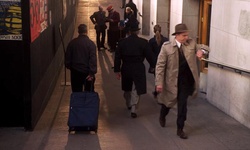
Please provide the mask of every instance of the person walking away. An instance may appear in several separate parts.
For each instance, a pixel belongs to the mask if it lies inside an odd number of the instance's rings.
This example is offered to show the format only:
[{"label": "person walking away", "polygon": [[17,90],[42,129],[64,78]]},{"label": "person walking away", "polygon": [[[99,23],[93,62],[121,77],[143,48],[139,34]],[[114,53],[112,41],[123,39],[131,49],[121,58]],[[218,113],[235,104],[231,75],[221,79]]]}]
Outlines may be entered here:
[{"label": "person walking away", "polygon": [[118,41],[120,37],[120,32],[118,24],[119,24],[120,20],[120,14],[116,11],[114,9],[112,5],[111,5],[107,7],[108,14],[107,21],[109,22],[108,37],[108,44],[110,48],[109,50],[110,52],[114,52]]},{"label": "person walking away", "polygon": [[131,34],[126,38],[121,39],[118,43],[117,48],[115,52],[114,67],[114,71],[118,80],[122,79],[121,80],[121,85],[124,93],[123,95],[126,101],[126,105],[129,110],[131,110],[131,117],[136,119],[137,115],[137,111],[139,104],[140,99],[140,95],[145,94],[146,92],[146,74],[144,62],[145,58],[153,69],[154,65],[155,67],[156,60],[153,53],[148,44],[147,40],[142,38],[138,37],[138,35],[140,28],[138,28],[138,24],[131,24],[129,32]]},{"label": "person walking away", "polygon": [[78,27],[78,32],[79,34],[77,38],[75,38],[69,42],[66,52],[65,57],[65,67],[70,70],[72,92],[82,92],[83,90],[83,85],[85,90],[86,91],[94,91],[95,74],[97,73],[97,61],[96,50],[96,46],[93,41],[88,38],[87,33],[87,26],[84,24],[80,24]]},{"label": "person walking away", "polygon": [[129,0],[127,4],[126,2],[124,13],[124,21],[126,19],[126,15],[125,17],[126,12],[126,8],[129,7],[133,10],[135,17],[137,20],[137,16],[138,10],[136,4],[132,1],[134,0]]},{"label": "person walking away", "polygon": [[106,34],[107,25],[106,27],[106,14],[104,10],[103,12],[103,7],[101,6],[99,6],[99,11],[94,12],[90,17],[90,19],[95,26],[96,34],[96,42],[98,50],[99,51],[101,51],[101,49],[108,49],[104,46]]},{"label": "person walking away", "polygon": [[139,26],[139,22],[136,18],[134,14],[134,12],[130,7],[126,7],[125,11],[126,9],[124,24],[125,24],[125,28],[124,29],[126,34],[128,35],[130,26],[132,24],[138,24]]},{"label": "person walking away", "polygon": [[187,98],[191,95],[195,98],[199,89],[199,74],[197,62],[197,58],[200,58],[209,51],[208,46],[202,45],[197,44],[194,39],[188,39],[189,31],[186,25],[181,23],[175,26],[175,32],[171,35],[176,36],[172,42],[165,42],[162,46],[160,53],[159,53],[155,70],[155,80],[156,90],[159,94],[158,97],[158,102],[161,106],[159,121],[161,126],[165,127],[166,116],[169,112],[170,108],[174,106],[177,102],[177,135],[182,139],[187,139],[188,137],[186,133],[183,130],[187,116]]},{"label": "person walking away", "polygon": [[[161,26],[158,24],[156,24],[153,28],[154,33],[155,33],[154,37],[153,37],[149,40],[149,44],[152,50],[156,57],[157,58],[161,49],[162,44],[165,42],[169,41],[169,39],[161,34]],[[155,88],[155,91],[153,93],[154,97],[157,98],[157,93]],[[155,76],[155,72],[151,72],[154,74]]]}]

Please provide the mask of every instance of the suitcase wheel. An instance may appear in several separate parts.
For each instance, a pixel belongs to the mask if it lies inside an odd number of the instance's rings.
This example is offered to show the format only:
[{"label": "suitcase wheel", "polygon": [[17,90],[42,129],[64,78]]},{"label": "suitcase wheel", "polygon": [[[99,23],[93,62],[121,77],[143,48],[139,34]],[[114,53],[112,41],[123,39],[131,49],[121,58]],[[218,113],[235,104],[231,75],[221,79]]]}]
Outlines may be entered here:
[{"label": "suitcase wheel", "polygon": [[74,127],[69,127],[68,132],[71,133],[69,132],[74,131]]}]

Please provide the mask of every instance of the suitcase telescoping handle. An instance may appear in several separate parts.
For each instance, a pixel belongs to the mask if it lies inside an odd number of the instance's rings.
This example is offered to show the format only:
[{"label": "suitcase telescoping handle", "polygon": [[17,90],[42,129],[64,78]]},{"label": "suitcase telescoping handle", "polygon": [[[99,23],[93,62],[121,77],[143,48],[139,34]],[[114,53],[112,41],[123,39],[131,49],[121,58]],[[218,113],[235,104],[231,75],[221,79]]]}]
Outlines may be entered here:
[{"label": "suitcase telescoping handle", "polygon": [[95,77],[92,78],[94,79],[88,80],[88,78],[85,79],[84,91],[94,92],[94,87]]}]

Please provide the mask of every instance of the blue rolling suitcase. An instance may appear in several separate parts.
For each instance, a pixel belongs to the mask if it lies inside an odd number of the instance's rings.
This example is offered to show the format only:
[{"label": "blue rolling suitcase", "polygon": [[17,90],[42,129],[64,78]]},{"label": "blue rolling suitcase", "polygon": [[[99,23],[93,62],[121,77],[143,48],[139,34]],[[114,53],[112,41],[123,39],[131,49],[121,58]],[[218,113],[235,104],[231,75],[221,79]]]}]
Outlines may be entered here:
[{"label": "blue rolling suitcase", "polygon": [[99,106],[100,101],[99,96],[97,92],[93,92],[86,91],[82,92],[74,92],[71,94],[70,101],[69,116],[68,121],[69,133],[72,131],[93,131],[97,132],[98,126]]}]

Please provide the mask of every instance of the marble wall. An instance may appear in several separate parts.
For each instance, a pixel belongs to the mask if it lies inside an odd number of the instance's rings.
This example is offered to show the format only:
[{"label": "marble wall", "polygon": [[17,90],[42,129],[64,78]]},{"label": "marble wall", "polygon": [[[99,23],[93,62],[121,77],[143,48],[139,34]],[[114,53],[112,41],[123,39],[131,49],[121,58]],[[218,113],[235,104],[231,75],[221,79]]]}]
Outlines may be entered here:
[{"label": "marble wall", "polygon": [[171,36],[172,33],[174,33],[175,27],[175,25],[180,23],[182,22],[183,6],[183,0],[171,0],[171,4],[170,17],[170,34],[169,39],[172,40],[174,39],[174,36]]},{"label": "marble wall", "polygon": [[[151,0],[149,6],[151,7],[147,8],[146,9],[145,3],[145,1],[143,6],[146,11],[148,11],[150,8],[150,14],[149,16],[150,20],[149,22],[145,22],[143,21],[142,27],[150,25],[149,26],[149,34],[148,34],[145,36],[153,37],[155,34],[153,29],[156,24],[158,24],[160,25],[162,30],[161,29],[161,34],[167,37],[169,36],[168,29],[168,24],[167,26],[169,14],[169,1],[167,0]],[[144,20],[145,18],[144,14],[143,12],[143,17],[141,18],[140,19]],[[141,34],[145,35],[144,33]]]},{"label": "marble wall", "polygon": [[170,6],[170,1],[168,0],[158,0],[157,5],[157,25],[158,23],[161,27],[162,31],[161,30],[162,35],[167,36],[165,37],[169,37],[169,29],[168,25],[170,20],[169,21],[170,16],[169,18],[170,7],[169,4]]},{"label": "marble wall", "polygon": [[[210,45],[211,51],[209,55],[209,59],[213,61],[220,62],[232,66],[238,67],[246,70],[250,70],[250,10],[250,0],[213,0],[212,5],[211,31],[210,34]],[[232,70],[222,69],[214,65],[209,64],[208,68],[207,83],[207,100],[229,115],[233,117],[240,122],[246,126],[250,128],[250,74],[241,74],[237,73]]]},{"label": "marble wall", "polygon": [[184,0],[183,3],[183,7],[182,22],[186,24],[189,30],[191,30],[190,34],[189,32],[189,37],[193,39],[197,40],[198,36],[198,32],[199,18],[199,1],[195,0]]}]

